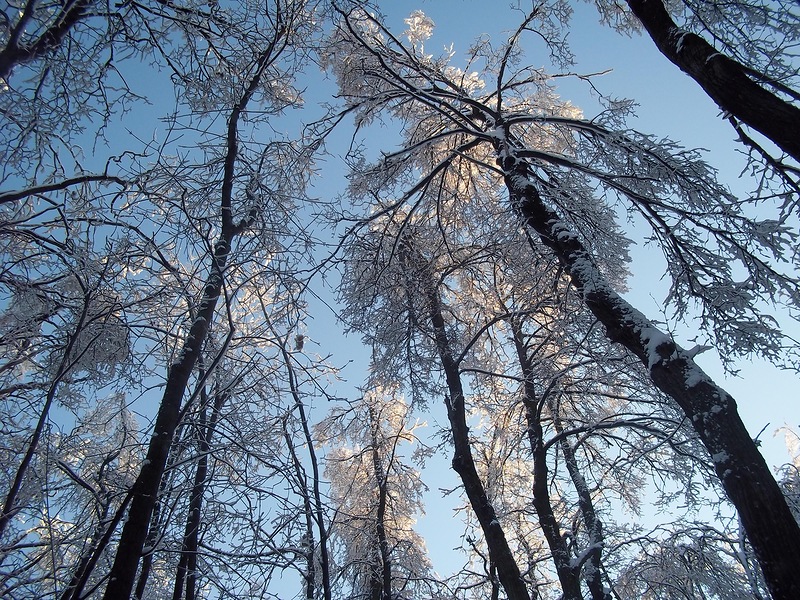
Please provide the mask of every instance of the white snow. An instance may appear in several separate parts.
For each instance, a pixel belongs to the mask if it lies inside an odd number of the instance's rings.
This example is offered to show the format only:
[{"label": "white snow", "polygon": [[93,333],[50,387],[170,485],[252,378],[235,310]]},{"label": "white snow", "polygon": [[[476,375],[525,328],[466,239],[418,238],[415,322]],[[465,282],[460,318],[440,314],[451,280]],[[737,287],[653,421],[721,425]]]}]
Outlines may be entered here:
[{"label": "white snow", "polygon": [[676,44],[676,50],[679,54],[682,50],[685,37],[690,33],[679,29],[675,29],[674,33],[680,33],[679,37]]},{"label": "white snow", "polygon": [[687,387],[691,388],[697,385],[706,379],[705,373],[695,364],[691,364],[689,368],[685,371],[685,382]]},{"label": "white snow", "polygon": [[663,345],[668,345],[672,343],[671,338],[655,327],[649,325],[641,329],[641,338],[644,344],[648,362],[648,369],[652,369],[657,364],[668,357],[662,356],[658,349]]},{"label": "white snow", "polygon": [[729,462],[730,458],[728,454],[724,451],[722,451],[712,455],[712,461],[716,464],[725,464]]}]

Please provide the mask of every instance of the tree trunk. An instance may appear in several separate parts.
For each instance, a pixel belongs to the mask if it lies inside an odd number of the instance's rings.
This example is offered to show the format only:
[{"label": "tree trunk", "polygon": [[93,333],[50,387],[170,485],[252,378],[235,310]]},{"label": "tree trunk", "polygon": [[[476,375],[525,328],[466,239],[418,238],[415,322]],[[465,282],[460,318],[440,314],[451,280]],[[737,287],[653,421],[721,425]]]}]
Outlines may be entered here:
[{"label": "tree trunk", "polygon": [[[312,469],[312,491],[314,502],[314,514],[319,535],[320,565],[320,577],[322,585],[322,593],[324,600],[332,600],[332,593],[330,573],[330,561],[328,547],[329,534],[324,519],[324,510],[320,480],[319,462],[314,447],[314,442],[309,425],[303,402],[299,392],[290,354],[284,344],[280,348],[287,371],[290,392],[295,403]],[[300,476],[300,464],[287,431],[285,438],[290,448],[298,477],[298,484],[303,490],[304,505],[308,514],[310,514],[310,504],[305,485],[305,478]],[[315,573],[313,544],[308,550],[309,554],[308,575]],[[309,578],[306,582],[306,591],[313,593],[316,583]],[[310,540],[314,537],[309,534]]]},{"label": "tree trunk", "polygon": [[513,208],[525,225],[536,232],[545,246],[551,248],[571,278],[571,282],[587,306],[604,326],[609,339],[623,345],[645,365],[656,387],[674,399],[681,408],[709,453],[726,494],[739,513],[774,600],[796,600],[800,595],[800,527],[789,510],[785,498],[739,416],[735,401],[694,362],[691,355],[615,292],[605,279],[578,237],[543,201],[529,175],[527,162],[515,158],[514,150],[498,145],[499,164],[503,169]]},{"label": "tree trunk", "polygon": [[[584,576],[591,595],[592,600],[611,600],[611,595],[605,588],[602,582],[602,554],[604,539],[602,522],[595,511],[593,500],[585,479],[579,470],[575,452],[567,437],[562,437],[559,443],[568,472],[578,495],[578,503],[582,518],[588,534],[589,542],[592,548],[586,561],[586,568],[584,568]],[[549,402],[549,406],[554,422],[556,433],[561,434],[564,430],[554,406]]]},{"label": "tree trunk", "polygon": [[661,0],[626,0],[631,10],[642,23],[660,51],[672,62],[696,81],[720,108],[734,116],[742,122],[763,134],[800,163],[800,109],[781,99],[761,86],[748,76],[748,69],[739,63],[716,51],[713,46],[697,35],[681,30],[668,13]]},{"label": "tree trunk", "polygon": [[210,418],[207,417],[206,400],[199,416],[198,427],[200,434],[198,449],[198,459],[190,499],[189,510],[186,521],[179,564],[177,568],[173,596],[173,600],[195,600],[196,596],[197,564],[197,553],[199,545],[199,535],[205,490],[208,477],[208,456],[210,452],[211,443],[222,407],[230,396],[230,390],[216,392]]},{"label": "tree trunk", "polygon": [[373,473],[378,489],[378,504],[376,514],[376,534],[381,562],[381,571],[380,582],[381,592],[378,600],[392,600],[392,584],[390,552],[385,523],[387,504],[387,476],[383,467],[379,452],[377,431],[379,426],[374,410],[370,405],[369,409],[370,423],[370,431],[372,446],[372,453]]},{"label": "tree trunk", "polygon": [[445,322],[438,293],[432,275],[425,266],[427,261],[413,250],[413,242],[407,238],[401,240],[399,245],[403,260],[410,270],[416,268],[421,270],[428,308],[428,314],[432,327],[436,345],[445,375],[449,394],[445,400],[454,446],[453,468],[459,475],[473,511],[478,519],[489,549],[490,562],[496,567],[498,576],[509,600],[530,600],[530,595],[496,514],[477,471],[471,451],[468,426],[466,422],[465,399],[458,366],[453,356],[451,346],[445,330]]},{"label": "tree trunk", "polygon": [[146,457],[133,488],[133,501],[121,536],[103,600],[126,600],[130,597],[148,528],[174,435],[179,423],[182,399],[207,337],[223,285],[225,269],[234,239],[248,227],[256,215],[250,214],[248,219],[237,224],[233,220],[232,201],[239,141],[238,136],[239,119],[258,88],[280,40],[285,32],[281,29],[275,32],[275,39],[260,55],[253,75],[237,104],[232,108],[227,126],[226,149],[221,186],[220,209],[221,233],[214,247],[210,268],[197,313],[175,363],[170,366],[164,391]]},{"label": "tree trunk", "polygon": [[540,401],[537,401],[533,378],[533,367],[523,341],[520,326],[512,321],[513,340],[524,379],[524,394],[523,401],[527,426],[528,439],[533,459],[533,501],[540,526],[547,542],[562,590],[564,600],[582,600],[579,576],[579,569],[571,565],[569,549],[561,532],[559,523],[554,513],[549,492],[549,470],[547,464],[547,451],[544,445]]}]

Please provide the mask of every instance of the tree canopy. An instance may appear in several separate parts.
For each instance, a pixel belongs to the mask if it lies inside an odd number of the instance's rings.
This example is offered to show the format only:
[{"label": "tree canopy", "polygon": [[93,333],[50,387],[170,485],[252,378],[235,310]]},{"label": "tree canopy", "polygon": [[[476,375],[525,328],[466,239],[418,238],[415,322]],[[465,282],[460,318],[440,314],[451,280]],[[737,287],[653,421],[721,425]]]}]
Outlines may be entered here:
[{"label": "tree canopy", "polygon": [[[435,19],[414,6],[399,20],[389,3],[316,0],[127,0],[123,2],[11,0],[0,18],[0,348],[0,595],[11,598],[153,598],[458,599],[797,598],[800,561],[797,429],[782,429],[795,454],[779,470],[769,464],[731,394],[699,364],[708,350],[730,374],[754,355],[785,371],[798,371],[800,140],[797,44],[800,16],[794,3],[747,0],[724,6],[702,0],[591,2],[592,26],[577,21],[568,0],[544,0],[495,8],[508,31],[448,8],[475,40],[466,47],[439,44]],[[592,27],[641,34],[705,92],[737,137],[741,175],[736,183],[722,178],[711,154],[633,127],[636,107],[604,87],[601,73],[583,73],[572,42]],[[648,266],[664,283],[659,314],[636,302],[636,275],[643,246],[661,257]],[[438,536],[451,541],[447,558],[427,549]],[[582,87],[591,106],[583,108],[562,93]]]}]

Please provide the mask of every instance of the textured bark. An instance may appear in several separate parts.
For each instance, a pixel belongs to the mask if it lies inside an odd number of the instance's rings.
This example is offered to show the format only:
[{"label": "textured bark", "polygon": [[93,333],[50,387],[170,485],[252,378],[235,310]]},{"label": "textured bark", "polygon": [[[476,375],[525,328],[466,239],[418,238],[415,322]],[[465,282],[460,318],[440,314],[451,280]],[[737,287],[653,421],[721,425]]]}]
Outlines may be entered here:
[{"label": "textured bark", "polygon": [[696,81],[718,106],[752,128],[763,134],[796,160],[800,162],[800,109],[783,100],[757,83],[749,76],[747,68],[721,53],[698,35],[681,30],[668,13],[661,0],[626,0],[631,10],[642,23],[662,54]]},{"label": "textured bark", "polygon": [[[445,375],[449,394],[445,399],[454,447],[452,466],[460,477],[472,509],[478,520],[487,543],[491,563],[497,570],[497,574],[509,600],[530,600],[530,595],[515,559],[475,465],[469,440],[469,428],[466,421],[465,399],[458,366],[454,357],[445,329],[446,325],[438,293],[432,275],[423,266],[422,275],[427,304],[428,313],[437,349]],[[414,252],[411,241],[407,239],[400,242],[404,263],[411,269],[425,265],[425,259]]]},{"label": "textured bark", "polygon": [[605,280],[579,239],[544,202],[529,178],[527,162],[515,158],[513,150],[498,145],[499,164],[503,169],[513,208],[526,226],[535,231],[543,243],[555,253],[586,305],[604,326],[609,339],[624,346],[642,361],[656,387],[674,399],[681,408],[709,453],[726,494],[738,512],[763,572],[768,586],[775,600],[792,600],[800,597],[800,527],[794,519],[779,487],[740,418],[734,400],[696,365],[689,353],[615,292]]}]

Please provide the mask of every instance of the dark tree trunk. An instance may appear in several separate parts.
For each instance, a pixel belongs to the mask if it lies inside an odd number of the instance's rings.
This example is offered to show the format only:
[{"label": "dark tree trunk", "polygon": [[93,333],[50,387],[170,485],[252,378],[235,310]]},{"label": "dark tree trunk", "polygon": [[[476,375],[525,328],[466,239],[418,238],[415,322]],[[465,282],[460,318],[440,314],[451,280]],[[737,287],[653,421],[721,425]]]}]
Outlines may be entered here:
[{"label": "dark tree trunk", "polygon": [[[330,573],[330,561],[328,547],[329,534],[324,519],[324,506],[320,481],[319,462],[314,447],[314,443],[304,405],[298,388],[291,357],[285,346],[281,346],[281,351],[287,371],[290,392],[295,403],[312,469],[312,492],[314,504],[314,516],[319,534],[319,543],[320,577],[322,585],[322,593],[324,600],[332,600],[332,593]],[[305,509],[310,512],[310,502],[305,485],[305,478],[299,474],[300,465],[290,438],[287,433],[285,438],[291,450],[296,471],[299,479],[298,483],[303,491]],[[308,570],[309,576],[315,571],[313,547],[310,547],[308,556]],[[307,594],[310,586],[315,588],[315,581],[307,578],[306,583]],[[313,597],[313,588],[311,592]]]},{"label": "dark tree trunk", "polygon": [[661,0],[626,0],[631,10],[642,23],[660,51],[672,62],[696,81],[719,106],[742,122],[763,134],[796,160],[800,162],[800,109],[783,100],[757,83],[748,75],[749,69],[719,52],[701,37],[681,30],[668,13]]},{"label": "dark tree trunk", "polygon": [[233,219],[232,201],[239,141],[238,134],[239,121],[250,100],[260,86],[262,77],[270,63],[285,32],[279,28],[271,45],[264,49],[255,66],[254,73],[237,104],[232,108],[227,126],[226,149],[221,186],[220,207],[221,234],[214,247],[209,273],[197,312],[176,362],[170,366],[164,391],[146,457],[133,488],[133,498],[127,520],[123,529],[103,600],[127,600],[131,594],[149,524],[173,439],[180,420],[182,400],[206,340],[223,285],[225,269],[234,239],[250,226],[256,215],[250,214],[247,219],[237,224]]},{"label": "dark tree trunk", "polygon": [[164,394],[158,413],[147,455],[133,489],[133,499],[118,547],[104,599],[109,600],[123,600],[130,597],[148,528],[174,435],[178,425],[182,398],[206,337],[221,290],[224,267],[229,250],[229,242],[225,240],[217,242],[212,272],[206,285],[198,316],[193,323],[177,362],[171,366]]},{"label": "dark tree trunk", "polygon": [[642,361],[656,387],[674,399],[681,408],[709,453],[726,494],[737,510],[765,577],[766,582],[775,600],[795,600],[800,597],[800,529],[789,509],[785,498],[739,416],[734,399],[712,381],[693,360],[690,354],[614,291],[597,268],[591,256],[577,236],[544,202],[529,176],[527,162],[515,158],[513,149],[500,147],[499,151],[504,158],[498,161],[504,171],[512,205],[525,225],[536,232],[544,245],[551,248],[570,277],[572,284],[591,311],[605,327],[607,336],[613,341],[621,344]]},{"label": "dark tree trunk", "polygon": [[[590,491],[585,480],[578,467],[575,451],[567,437],[561,437],[559,444],[568,472],[578,495],[578,504],[584,524],[588,533],[589,543],[592,547],[585,564],[584,571],[584,577],[593,600],[611,600],[611,595],[605,588],[602,581],[603,568],[602,563],[602,553],[604,542],[604,538],[602,522],[596,512]],[[555,427],[557,434],[562,434],[563,428],[560,419],[554,407],[551,402],[549,407],[554,420]]]},{"label": "dark tree trunk", "polygon": [[381,562],[381,569],[380,584],[381,592],[378,596],[380,600],[392,600],[392,574],[389,544],[385,524],[387,504],[387,475],[383,467],[378,445],[378,424],[374,409],[370,405],[369,409],[372,449],[373,472],[378,488],[378,504],[376,514],[376,533]]},{"label": "dark tree trunk", "polygon": [[549,492],[549,470],[547,464],[547,450],[544,443],[541,421],[542,404],[537,399],[533,378],[533,366],[524,343],[519,325],[512,322],[513,339],[524,380],[524,395],[523,399],[529,443],[533,459],[533,502],[540,526],[547,542],[562,590],[564,600],[583,600],[580,587],[579,570],[571,564],[569,549],[560,529],[559,523],[554,513]]},{"label": "dark tree trunk", "polygon": [[314,514],[306,474],[296,452],[292,436],[288,430],[288,416],[283,418],[283,436],[290,454],[299,492],[302,498],[306,532],[304,538],[306,571],[303,575],[305,586],[305,600],[314,600],[316,587],[315,545],[314,528]]},{"label": "dark tree trunk", "polygon": [[[157,498],[150,521],[149,528],[144,545],[150,549],[142,558],[141,564],[133,596],[137,600],[145,599],[145,593],[151,572],[156,547],[166,525],[162,517],[170,512],[168,507],[163,506],[168,497],[167,491],[172,488],[172,478],[168,476],[162,479]],[[169,473],[171,467],[178,458],[180,453],[171,451],[165,471]],[[184,438],[181,426],[174,436],[177,441]]]},{"label": "dark tree trunk", "polygon": [[425,290],[428,314],[433,330],[433,335],[446,379],[449,395],[444,397],[454,445],[453,469],[459,474],[472,509],[478,519],[489,549],[490,562],[497,570],[497,574],[509,600],[530,600],[530,595],[496,514],[477,471],[471,451],[468,426],[466,420],[465,399],[458,365],[453,356],[439,297],[432,275],[423,265],[427,262],[414,249],[412,240],[404,239],[399,243],[404,263],[409,270],[416,269],[421,273],[422,285]]},{"label": "dark tree trunk", "polygon": [[198,423],[199,436],[198,459],[190,499],[189,510],[185,526],[180,559],[177,569],[173,595],[173,600],[195,600],[196,596],[197,566],[197,554],[199,546],[199,535],[205,490],[208,477],[208,457],[213,437],[222,407],[230,396],[230,390],[223,390],[215,394],[210,418],[207,417],[206,398],[200,413]]}]

